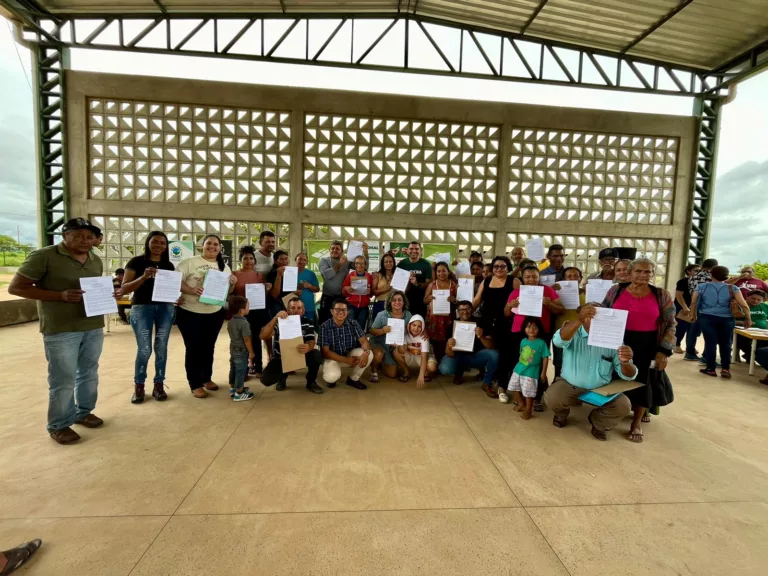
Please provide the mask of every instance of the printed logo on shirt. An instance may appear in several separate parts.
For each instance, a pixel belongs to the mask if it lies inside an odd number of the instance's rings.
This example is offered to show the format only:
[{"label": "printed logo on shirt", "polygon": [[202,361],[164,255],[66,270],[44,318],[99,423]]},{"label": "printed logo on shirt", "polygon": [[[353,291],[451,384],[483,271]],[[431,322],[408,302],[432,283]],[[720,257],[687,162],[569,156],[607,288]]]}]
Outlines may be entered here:
[{"label": "printed logo on shirt", "polygon": [[529,346],[525,346],[522,350],[520,356],[520,363],[526,366],[532,364],[535,357],[535,350]]}]

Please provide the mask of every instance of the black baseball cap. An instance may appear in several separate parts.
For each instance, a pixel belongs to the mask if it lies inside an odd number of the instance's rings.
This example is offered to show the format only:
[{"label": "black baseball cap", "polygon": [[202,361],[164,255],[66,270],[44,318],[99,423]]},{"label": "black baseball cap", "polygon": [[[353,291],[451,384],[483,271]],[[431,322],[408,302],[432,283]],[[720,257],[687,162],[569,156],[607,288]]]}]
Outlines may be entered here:
[{"label": "black baseball cap", "polygon": [[619,255],[618,250],[614,248],[604,248],[599,253],[599,259],[608,258],[614,258],[618,259]]},{"label": "black baseball cap", "polygon": [[92,224],[89,220],[82,218],[73,218],[66,222],[63,227],[62,232],[65,233],[69,231],[81,229],[86,229],[92,232],[98,236],[102,234],[101,229]]}]

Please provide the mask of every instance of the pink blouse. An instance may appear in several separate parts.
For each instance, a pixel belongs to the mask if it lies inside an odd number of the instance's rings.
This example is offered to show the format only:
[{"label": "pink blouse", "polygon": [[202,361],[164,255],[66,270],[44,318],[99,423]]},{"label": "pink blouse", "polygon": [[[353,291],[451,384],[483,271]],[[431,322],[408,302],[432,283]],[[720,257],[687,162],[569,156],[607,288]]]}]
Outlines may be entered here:
[{"label": "pink blouse", "polygon": [[628,311],[626,330],[633,331],[644,332],[657,331],[659,318],[660,314],[658,302],[652,292],[641,298],[636,298],[625,289],[615,301],[613,308]]}]

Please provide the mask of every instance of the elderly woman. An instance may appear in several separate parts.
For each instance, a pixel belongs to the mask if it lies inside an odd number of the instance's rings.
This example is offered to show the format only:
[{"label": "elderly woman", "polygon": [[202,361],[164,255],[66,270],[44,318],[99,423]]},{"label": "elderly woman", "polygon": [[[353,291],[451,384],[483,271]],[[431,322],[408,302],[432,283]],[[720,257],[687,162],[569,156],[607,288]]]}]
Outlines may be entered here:
[{"label": "elderly woman", "polygon": [[643,431],[640,425],[642,421],[648,422],[646,415],[647,410],[654,406],[651,386],[649,382],[649,372],[653,361],[656,369],[664,370],[675,346],[675,330],[676,326],[674,302],[670,294],[664,289],[653,285],[652,281],[655,275],[656,262],[646,258],[638,258],[630,263],[630,282],[616,284],[608,292],[603,303],[604,307],[628,311],[624,343],[634,351],[634,363],[638,370],[636,380],[646,385],[624,393],[631,402],[634,415],[629,434],[629,440],[639,443],[643,441]]},{"label": "elderly woman", "polygon": [[388,324],[389,318],[401,319],[405,328],[411,318],[411,314],[408,310],[408,299],[402,291],[392,290],[385,301],[385,309],[375,317],[370,329],[371,337],[369,338],[373,355],[370,382],[375,383],[379,381],[378,370],[380,366],[385,375],[389,378],[398,378],[398,367],[394,354],[396,346],[386,343],[386,334],[390,333],[392,329]]}]

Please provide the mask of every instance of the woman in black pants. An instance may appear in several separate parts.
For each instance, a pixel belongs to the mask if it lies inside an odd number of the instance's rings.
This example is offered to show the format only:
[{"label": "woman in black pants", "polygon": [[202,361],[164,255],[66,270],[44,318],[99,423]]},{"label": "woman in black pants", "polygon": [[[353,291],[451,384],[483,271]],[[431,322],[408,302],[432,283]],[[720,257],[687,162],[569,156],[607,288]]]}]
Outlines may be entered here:
[{"label": "woman in black pants", "polygon": [[189,258],[181,262],[177,268],[182,274],[182,301],[177,312],[177,323],[185,344],[185,366],[187,378],[193,395],[197,398],[205,398],[207,394],[206,390],[218,390],[218,386],[212,380],[212,375],[215,345],[224,320],[224,301],[213,303],[200,303],[205,277],[208,271],[219,271],[229,274],[230,292],[237,280],[225,263],[221,254],[221,239],[215,235],[208,235],[203,240],[202,255]]}]

